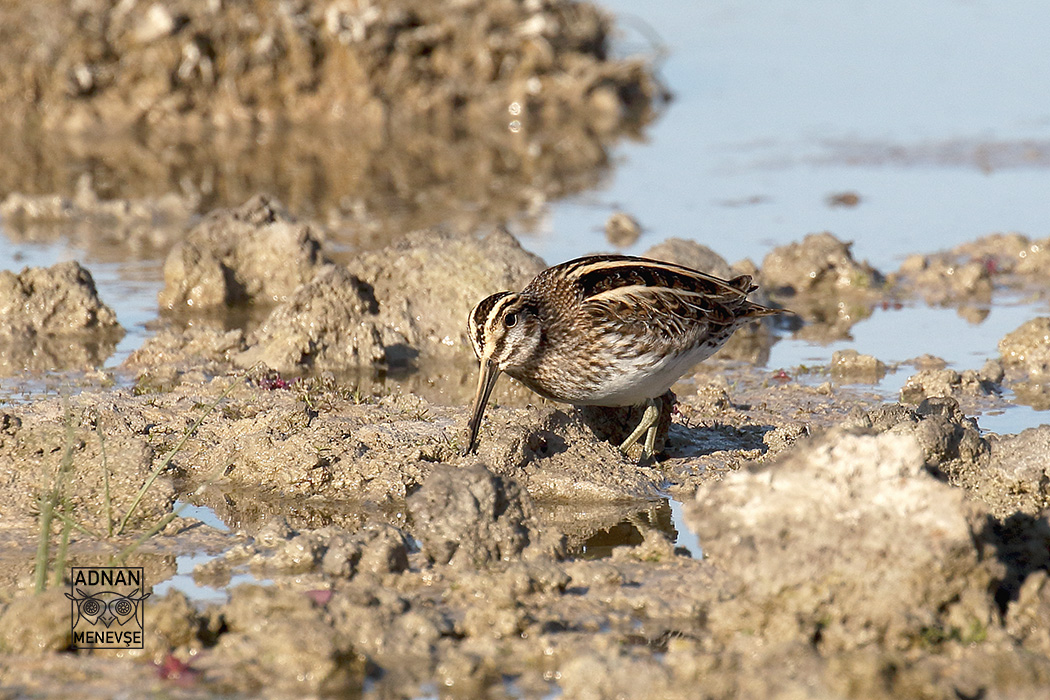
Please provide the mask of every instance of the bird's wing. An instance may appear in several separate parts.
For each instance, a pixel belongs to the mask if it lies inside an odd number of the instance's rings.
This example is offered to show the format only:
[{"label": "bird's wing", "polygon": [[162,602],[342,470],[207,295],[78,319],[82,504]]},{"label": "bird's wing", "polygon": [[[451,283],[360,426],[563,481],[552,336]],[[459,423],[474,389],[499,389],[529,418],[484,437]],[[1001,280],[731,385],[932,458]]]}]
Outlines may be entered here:
[{"label": "bird's wing", "polygon": [[727,280],[673,264],[626,256],[593,256],[567,271],[580,293],[581,311],[592,318],[607,318],[616,322],[623,332],[641,335],[658,329],[671,336],[680,336],[712,326],[728,325],[754,314],[751,309],[762,309],[745,298],[753,288],[750,276],[744,275]]}]

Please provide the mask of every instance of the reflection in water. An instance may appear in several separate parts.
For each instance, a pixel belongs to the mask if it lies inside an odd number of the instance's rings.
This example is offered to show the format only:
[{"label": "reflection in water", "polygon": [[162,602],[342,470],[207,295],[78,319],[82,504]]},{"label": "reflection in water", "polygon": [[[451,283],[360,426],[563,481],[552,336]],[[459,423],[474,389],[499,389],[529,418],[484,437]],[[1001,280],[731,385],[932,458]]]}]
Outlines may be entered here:
[{"label": "reflection in water", "polygon": [[[510,134],[502,124],[458,138],[439,137],[417,130],[389,134],[380,144],[343,131],[291,128],[264,134],[158,145],[154,136],[89,139],[57,135],[33,139],[11,129],[0,131],[0,151],[9,155],[0,161],[0,194],[45,195],[55,206],[40,202],[4,224],[13,241],[38,240],[54,236],[39,226],[47,221],[63,223],[67,232],[87,249],[125,244],[144,255],[153,246],[161,252],[177,238],[170,228],[157,233],[160,222],[177,227],[179,220],[220,207],[238,206],[258,192],[272,193],[295,215],[326,220],[336,232],[337,243],[359,249],[383,246],[406,232],[443,223],[465,231],[490,222],[531,219],[547,201],[595,187],[610,166],[608,151],[619,135],[594,133],[583,121],[566,121],[531,134]],[[83,219],[115,222],[117,226],[88,227]],[[170,157],[157,159],[158,146]],[[64,203],[51,195],[68,197]]]},{"label": "reflection in water", "polygon": [[671,506],[666,498],[656,502],[640,502],[605,504],[580,504],[534,503],[541,529],[553,530],[565,536],[566,555],[592,559],[608,557],[617,547],[641,545],[648,537],[661,537],[676,543],[678,536],[672,517]]}]

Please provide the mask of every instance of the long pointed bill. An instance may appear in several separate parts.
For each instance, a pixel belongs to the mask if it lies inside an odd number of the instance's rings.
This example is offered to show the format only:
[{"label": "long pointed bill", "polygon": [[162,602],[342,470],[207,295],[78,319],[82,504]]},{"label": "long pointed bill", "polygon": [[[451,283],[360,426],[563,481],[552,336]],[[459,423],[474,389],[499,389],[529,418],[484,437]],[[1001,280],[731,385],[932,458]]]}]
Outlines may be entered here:
[{"label": "long pointed bill", "polygon": [[471,417],[468,424],[468,442],[463,454],[472,454],[476,448],[477,440],[481,422],[489,398],[500,371],[495,361],[483,359],[480,364],[479,379],[475,397],[471,412]]}]

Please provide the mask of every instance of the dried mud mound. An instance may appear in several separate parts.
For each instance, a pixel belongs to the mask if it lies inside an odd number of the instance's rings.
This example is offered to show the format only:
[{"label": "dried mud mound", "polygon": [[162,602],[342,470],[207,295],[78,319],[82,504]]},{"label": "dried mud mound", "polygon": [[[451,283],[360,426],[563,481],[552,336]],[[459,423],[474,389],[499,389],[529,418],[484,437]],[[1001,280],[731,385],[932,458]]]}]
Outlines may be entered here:
[{"label": "dried mud mound", "polygon": [[272,0],[249,4],[180,2],[124,5],[92,0],[69,8],[61,2],[6,2],[0,18],[0,60],[23,69],[5,72],[0,81],[1,110],[16,121],[39,120],[48,128],[84,130],[100,126],[110,129],[138,124],[174,126],[227,125],[240,122],[339,121],[376,130],[392,122],[423,119],[446,131],[461,123],[506,113],[508,104],[519,102],[526,118],[558,118],[582,100],[593,105],[590,116],[594,128],[619,124],[624,110],[646,110],[654,87],[637,64],[605,59],[609,20],[592,5],[567,1],[459,3],[450,6],[417,0],[393,0],[361,6],[340,2],[283,3]]},{"label": "dried mud mound", "polygon": [[359,256],[347,265],[350,272],[371,288],[380,305],[379,317],[388,330],[385,342],[389,346],[405,343],[410,349],[420,353],[442,354],[471,347],[466,335],[468,314],[475,304],[495,292],[506,290],[519,291],[536,275],[546,267],[540,258],[524,250],[512,235],[501,229],[491,229],[468,235],[458,235],[445,230],[431,230],[412,233],[392,246]]},{"label": "dried mud mound", "polygon": [[843,242],[830,233],[808,234],[802,241],[775,248],[763,260],[759,281],[766,293],[805,320],[807,324],[798,330],[798,337],[824,342],[848,337],[851,326],[870,315],[873,307],[884,299],[884,276],[867,263],[855,260],[851,251],[851,244]]},{"label": "dried mud mound", "polygon": [[123,334],[114,312],[99,299],[91,273],[76,262],[65,262],[46,268],[27,268],[18,274],[0,270],[0,374],[15,374],[24,370],[83,369],[99,365],[109,355]]},{"label": "dried mud mound", "polygon": [[[831,439],[817,449],[758,471],[741,470],[700,489],[689,516],[712,559],[741,579],[743,594],[734,606],[736,615],[755,618],[753,624],[790,638],[819,634],[822,646],[843,650],[874,642],[891,647],[901,646],[931,627],[945,628],[948,622],[929,615],[938,609],[963,631],[989,625],[992,616],[991,599],[980,600],[993,575],[980,567],[963,506],[965,493],[938,481],[924,469],[924,455],[914,436],[886,434]],[[870,575],[871,566],[880,566],[886,575]],[[971,587],[974,601],[966,600],[961,591]],[[742,625],[739,617],[727,626],[727,632]]]},{"label": "dried mud mound", "polygon": [[480,300],[496,291],[521,288],[545,267],[539,258],[523,250],[513,235],[499,229],[459,235],[441,229],[410,233],[396,244],[356,256],[347,266],[331,263],[323,250],[322,239],[315,226],[294,221],[272,201],[259,197],[237,209],[216,211],[170,252],[165,265],[165,287],[158,297],[162,307],[179,310],[181,317],[208,319],[216,314],[250,307],[270,314],[245,332],[191,325],[182,333],[167,328],[130,356],[128,367],[153,370],[174,360],[183,365],[206,363],[247,368],[262,366],[282,372],[313,370],[346,370],[361,366],[410,364],[418,359],[470,354],[466,333],[468,312]]},{"label": "dried mud mound", "polygon": [[[922,429],[869,434],[834,432],[771,464],[727,474],[721,481],[702,484],[687,514],[714,565],[727,573],[733,595],[708,612],[711,633],[729,647],[718,665],[754,669],[754,679],[732,681],[737,688],[768,683],[760,667],[792,659],[788,683],[817,688],[801,697],[951,697],[974,694],[1011,698],[1011,688],[1029,688],[1017,697],[1025,697],[1050,678],[1050,658],[1030,654],[1039,647],[1039,636],[1014,632],[1046,612],[1045,596],[1040,603],[1047,557],[1024,558],[1019,549],[1039,545],[1038,526],[1011,528],[982,514],[961,490],[946,484],[929,471],[930,447],[922,443]],[[757,643],[763,651],[749,658],[744,650]],[[1025,603],[1016,602],[1023,581]],[[890,416],[879,414],[877,424]]]},{"label": "dried mud mound", "polygon": [[[612,57],[613,21],[591,3],[563,0],[442,3],[414,0],[223,3],[178,2],[116,4],[102,0],[68,3],[18,1],[0,4],[0,61],[21,67],[0,75],[0,198],[12,193],[11,209],[25,211],[69,206],[92,215],[109,206],[83,205],[71,190],[86,172],[93,179],[103,202],[143,202],[177,186],[195,213],[238,204],[258,192],[275,193],[295,214],[331,217],[354,225],[346,235],[358,245],[455,220],[468,228],[529,215],[541,201],[591,187],[611,164],[607,149],[621,136],[638,133],[668,97],[646,60]],[[152,235],[137,225],[123,237],[133,244],[150,235],[168,247],[176,234]],[[19,224],[20,235],[44,235]]]},{"label": "dried mud mound", "polygon": [[315,227],[296,222],[274,202],[260,195],[236,209],[215,211],[199,224],[169,253],[164,266],[164,287],[159,296],[159,304],[166,309],[192,309],[199,312],[241,304],[257,303],[270,304],[284,300],[301,284],[310,280],[319,267],[326,262],[321,252],[321,236]]}]

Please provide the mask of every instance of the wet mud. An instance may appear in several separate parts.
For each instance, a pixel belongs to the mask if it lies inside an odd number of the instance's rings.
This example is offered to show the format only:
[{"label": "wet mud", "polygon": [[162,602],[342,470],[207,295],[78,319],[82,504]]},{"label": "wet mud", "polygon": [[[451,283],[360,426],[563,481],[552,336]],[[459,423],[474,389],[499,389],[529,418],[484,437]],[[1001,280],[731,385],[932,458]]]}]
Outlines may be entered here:
[{"label": "wet mud", "polygon": [[[1049,618],[1050,475],[1044,427],[1015,435],[984,435],[967,411],[1004,405],[1003,383],[1044,379],[1045,319],[1035,319],[1001,341],[1002,359],[960,374],[925,357],[895,404],[863,389],[886,368],[876,357],[837,353],[822,385],[760,366],[763,349],[801,322],[751,328],[679,385],[665,407],[658,459],[640,462],[614,448],[634,409],[595,411],[550,404],[505,380],[486,418],[477,455],[461,456],[474,365],[462,322],[475,299],[488,290],[519,287],[544,265],[505,232],[422,232],[345,264],[333,262],[321,224],[297,220],[271,201],[258,199],[208,216],[170,250],[158,310],[161,328],[120,369],[133,383],[4,406],[0,444],[4,524],[10,568],[3,591],[4,685],[35,692],[83,668],[83,657],[68,654],[68,602],[55,593],[29,594],[38,500],[62,473],[64,502],[85,530],[71,534],[76,563],[101,562],[128,545],[129,535],[101,536],[161,461],[164,467],[126,527],[138,534],[186,501],[212,509],[228,529],[177,516],[129,557],[160,580],[172,576],[177,558],[210,551],[192,573],[198,585],[230,588],[226,603],[199,605],[175,590],[146,606],[144,650],[95,654],[92,683],[101,689],[135,676],[148,688],[194,697],[223,694],[415,696],[437,686],[450,696],[694,697],[698,686],[711,698],[800,693],[805,697],[1037,697],[1050,680],[1050,651],[1041,622]],[[801,303],[802,329],[838,334],[844,316],[811,311],[849,295],[868,305],[909,294],[906,287],[852,259],[847,246],[826,235],[817,244],[772,253],[760,271],[773,303]],[[649,254],[723,273],[735,269],[703,246],[670,241]],[[440,364],[448,381],[438,396],[381,379],[398,366],[426,370]],[[73,267],[41,296],[90,300],[88,275]],[[216,310],[246,308],[242,327],[226,328]],[[104,307],[97,300],[82,327],[98,333]],[[697,534],[702,552],[679,544],[682,526]],[[684,504],[684,520],[671,519],[668,497]],[[41,332],[29,320],[9,327]]]}]

